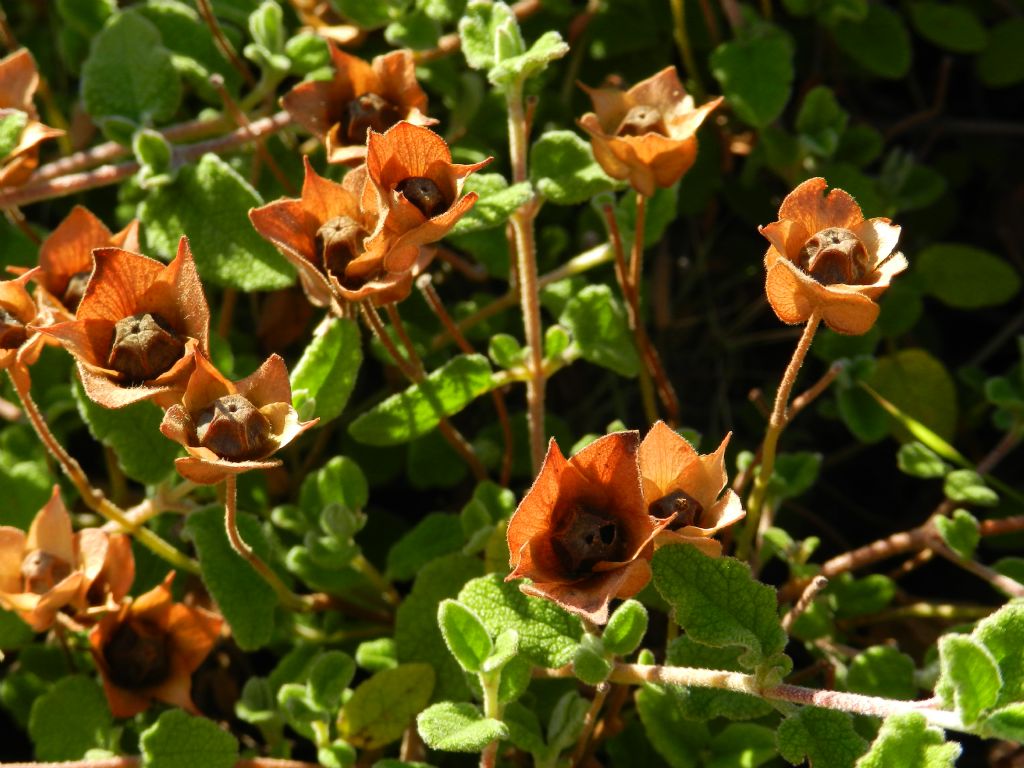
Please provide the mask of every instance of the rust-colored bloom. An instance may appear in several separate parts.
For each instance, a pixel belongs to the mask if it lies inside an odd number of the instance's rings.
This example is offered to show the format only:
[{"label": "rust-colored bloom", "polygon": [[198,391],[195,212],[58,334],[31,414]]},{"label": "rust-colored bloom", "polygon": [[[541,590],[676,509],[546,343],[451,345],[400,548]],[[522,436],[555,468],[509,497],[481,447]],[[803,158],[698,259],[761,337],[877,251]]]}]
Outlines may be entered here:
[{"label": "rust-colored bloom", "polygon": [[64,131],[40,123],[32,100],[39,81],[39,76],[33,58],[27,49],[20,49],[0,60],[0,123],[4,124],[6,134],[10,127],[17,129],[9,146],[0,146],[0,188],[24,184],[38,164],[39,144],[48,139],[62,135]]},{"label": "rust-colored bloom", "polygon": [[194,357],[208,355],[209,311],[186,238],[182,236],[176,257],[168,264],[118,248],[101,248],[93,251],[95,266],[74,320],[38,329],[56,339],[75,357],[87,396],[105,407],[116,408],[147,399],[164,408],[179,400],[194,366]]},{"label": "rust-colored bloom", "polygon": [[447,143],[431,130],[401,121],[383,134],[371,131],[368,142],[367,167],[369,179],[364,199],[370,197],[375,189],[382,217],[377,229],[366,242],[366,255],[350,264],[347,272],[354,278],[373,275],[391,275],[422,271],[433,254],[425,254],[421,246],[438,241],[446,235],[460,218],[472,208],[479,196],[474,192],[462,194],[465,177],[491,162],[492,157],[475,164],[454,164]]},{"label": "rust-colored bloom", "polygon": [[112,234],[105,224],[83,206],[75,206],[72,211],[41,244],[39,258],[41,270],[37,282],[55,308],[68,319],[73,316],[82,298],[93,268],[92,250],[98,248],[114,247],[134,252],[139,249],[138,220],[134,220],[120,232]]},{"label": "rust-colored bloom", "polygon": [[27,283],[38,278],[39,269],[35,268],[13,279],[0,282],[0,370],[17,368],[23,370],[37,360],[42,348],[44,341],[31,325],[40,319],[39,309],[26,287]]},{"label": "rust-colored bloom", "polygon": [[713,454],[699,455],[688,442],[663,422],[659,420],[643,439],[639,449],[639,465],[645,502],[649,514],[656,519],[669,521],[667,527],[658,534],[655,544],[688,543],[695,545],[711,557],[721,555],[721,544],[711,537],[742,519],[745,514],[738,495],[730,489],[722,493],[727,481],[725,466],[725,451],[731,435],[727,435]]},{"label": "rust-colored bloom", "polygon": [[590,136],[595,158],[609,176],[627,181],[640,193],[648,197],[653,195],[658,187],[669,187],[681,178],[692,166],[696,158],[697,148],[696,132],[706,118],[722,101],[720,97],[695,108],[693,98],[687,94],[674,68],[670,66],[624,91],[618,88],[589,88],[580,84],[590,97],[595,111],[582,116],[577,122]]},{"label": "rust-colored bloom", "polygon": [[300,199],[281,199],[250,211],[249,216],[257,231],[280,250],[297,269],[303,288],[311,302],[319,306],[331,306],[332,298],[357,300],[373,295],[389,300],[404,298],[411,288],[411,278],[404,275],[368,275],[364,273],[358,278],[348,275],[348,268],[364,254],[364,240],[376,229],[378,221],[378,203],[376,195],[364,195],[366,176],[365,166],[348,171],[341,185],[319,176],[312,167],[305,157],[305,176]]},{"label": "rust-colored bloom", "polygon": [[567,461],[552,438],[539,475],[511,518],[507,531],[511,572],[506,580],[525,577],[533,581],[519,586],[523,592],[551,600],[599,625],[607,621],[609,600],[636,595],[649,581],[654,536],[671,521],[654,519],[648,513],[641,486],[637,457],[640,436],[635,431],[611,433],[594,441]]},{"label": "rust-colored bloom", "polygon": [[191,697],[191,675],[205,659],[219,636],[223,622],[221,618],[201,609],[173,602],[170,586],[175,575],[172,571],[161,584],[123,606],[120,611],[106,615],[90,632],[89,639],[94,659],[100,671],[111,712],[116,717],[130,717],[148,708],[154,699],[162,701],[198,714]]},{"label": "rust-colored bloom", "polygon": [[329,163],[360,164],[366,156],[367,130],[385,131],[402,119],[421,125],[435,124],[436,120],[426,117],[427,97],[416,80],[414,60],[410,51],[400,50],[376,57],[370,63],[344,52],[332,43],[330,49],[335,72],[331,80],[299,83],[281,99],[281,104],[295,120],[325,142]]},{"label": "rust-colored bloom", "polygon": [[176,468],[183,477],[200,484],[214,484],[231,475],[255,469],[270,469],[282,463],[270,457],[317,421],[301,422],[291,403],[291,388],[285,363],[278,355],[271,355],[255,373],[237,382],[228,381],[206,358],[197,356],[195,369],[181,402],[167,409],[160,427],[164,435],[184,446],[188,456],[176,459]]},{"label": "rust-colored bloom", "polygon": [[110,535],[99,529],[87,529],[73,534],[71,520],[55,485],[50,499],[36,515],[27,533],[11,526],[0,526],[0,605],[15,611],[35,632],[45,631],[52,625],[58,612],[64,609],[73,614],[91,607],[115,607],[128,591],[134,576],[134,562],[127,536]]},{"label": "rust-colored bloom", "polygon": [[847,192],[837,188],[824,195],[828,183],[822,178],[811,178],[796,187],[783,201],[779,210],[779,220],[759,229],[771,244],[765,255],[767,298],[779,319],[790,324],[806,322],[812,314],[818,314],[828,327],[839,333],[857,335],[867,332],[875,322],[880,309],[875,301],[888,287],[893,277],[907,268],[907,259],[895,249],[901,228],[882,217],[865,220],[858,204]]}]

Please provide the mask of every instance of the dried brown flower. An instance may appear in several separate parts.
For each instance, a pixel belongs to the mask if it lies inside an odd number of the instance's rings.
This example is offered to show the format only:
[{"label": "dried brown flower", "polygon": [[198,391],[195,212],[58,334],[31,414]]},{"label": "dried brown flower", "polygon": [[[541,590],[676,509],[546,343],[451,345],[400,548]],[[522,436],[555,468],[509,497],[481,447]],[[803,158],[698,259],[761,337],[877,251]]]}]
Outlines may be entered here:
[{"label": "dried brown flower", "polygon": [[640,193],[648,197],[653,195],[658,187],[669,187],[681,178],[692,166],[696,158],[697,148],[696,132],[706,118],[722,101],[721,96],[695,109],[693,98],[686,94],[674,67],[668,67],[625,91],[618,88],[589,88],[581,85],[590,97],[595,111],[582,116],[578,123],[590,136],[595,158],[609,176],[627,181]]},{"label": "dried brown flower", "polygon": [[779,220],[759,229],[771,244],[765,255],[767,297],[778,318],[788,324],[804,323],[813,314],[818,314],[828,327],[839,333],[857,335],[867,332],[875,322],[880,309],[875,301],[888,287],[893,277],[907,268],[908,264],[903,254],[895,251],[900,229],[887,218],[864,219],[861,209],[849,194],[837,187],[826,194],[827,181],[822,178],[811,178],[797,186],[783,201],[779,210]]},{"label": "dried brown flower", "polygon": [[22,184],[27,180],[38,164],[39,144],[48,139],[62,135],[65,131],[47,126],[38,121],[38,115],[32,100],[39,83],[39,77],[34,60],[27,49],[19,49],[0,60],[0,122],[22,123],[14,146],[2,148],[5,153],[0,158],[0,188]]},{"label": "dried brown flower", "polygon": [[38,279],[39,269],[35,268],[13,279],[0,282],[0,370],[9,369],[25,369],[37,360],[45,340],[34,329],[33,324],[43,319],[35,301],[27,290],[27,283]]}]

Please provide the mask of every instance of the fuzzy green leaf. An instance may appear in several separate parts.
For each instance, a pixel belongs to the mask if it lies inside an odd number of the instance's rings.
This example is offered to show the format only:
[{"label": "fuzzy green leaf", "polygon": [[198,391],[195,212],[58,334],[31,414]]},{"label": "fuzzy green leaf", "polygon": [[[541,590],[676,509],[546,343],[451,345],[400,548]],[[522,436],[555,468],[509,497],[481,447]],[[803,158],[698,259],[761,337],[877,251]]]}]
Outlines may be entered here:
[{"label": "fuzzy green leaf", "polygon": [[287,287],[294,282],[294,270],[282,256],[254,230],[248,218],[249,209],[262,204],[262,200],[254,188],[223,160],[209,152],[197,164],[182,168],[174,182],[150,191],[138,210],[149,250],[167,256],[175,253],[182,234],[188,235],[198,272],[204,281],[245,291],[270,290]]},{"label": "fuzzy green leaf", "polygon": [[559,318],[559,323],[569,328],[582,357],[587,360],[610,369],[623,376],[630,377],[636,376],[639,368],[639,359],[627,324],[625,310],[621,302],[608,285],[589,285],[569,299]]},{"label": "fuzzy green leaf", "polygon": [[555,669],[571,661],[582,634],[582,627],[579,619],[566,612],[549,601],[524,595],[515,583],[506,583],[496,573],[472,580],[459,592],[458,600],[476,612],[489,632],[494,636],[512,627],[519,633],[519,646],[521,654],[533,664]]},{"label": "fuzzy green leaf", "polygon": [[390,636],[361,642],[355,652],[355,661],[358,666],[371,672],[378,672],[387,669],[392,669],[398,666],[396,643]]},{"label": "fuzzy green leaf", "polygon": [[707,768],[756,768],[774,758],[776,754],[775,736],[772,730],[764,726],[748,723],[733,723],[728,725],[715,735],[710,744],[711,756],[706,764]]},{"label": "fuzzy green leaf", "polygon": [[124,11],[112,17],[101,32],[93,38],[89,55],[82,68],[82,99],[89,114],[98,121],[111,117],[124,118],[138,124],[158,123],[168,120],[176,112],[182,93],[180,78],[172,62],[170,52],[163,47],[160,32],[152,23],[135,11]]},{"label": "fuzzy green leaf", "polygon": [[524,181],[510,186],[504,177],[496,172],[485,174],[474,174],[467,178],[464,189],[466,193],[473,192],[479,193],[479,198],[472,208],[461,218],[451,230],[451,234],[456,235],[488,229],[503,225],[516,210],[531,199],[533,194],[530,184]]},{"label": "fuzzy green leaf", "polygon": [[118,409],[111,409],[98,405],[85,395],[80,381],[76,376],[73,391],[79,413],[94,438],[113,450],[120,466],[127,476],[144,484],[156,484],[168,476],[174,468],[174,459],[180,452],[179,446],[166,438],[158,431],[163,414],[160,409],[148,402],[141,402]]},{"label": "fuzzy green leaf", "polygon": [[922,36],[939,46],[955,53],[978,53],[986,47],[988,37],[985,28],[970,7],[929,1],[910,3],[910,17],[914,26]]},{"label": "fuzzy green leaf", "polygon": [[808,92],[804,98],[797,116],[795,126],[800,135],[801,141],[817,154],[824,157],[831,157],[836,151],[848,121],[849,115],[839,104],[832,89],[825,86],[817,86]]},{"label": "fuzzy green leaf", "polygon": [[[519,635],[517,630],[509,628],[499,634],[494,641],[494,649],[484,661],[481,668],[484,673],[491,673],[503,668],[516,658],[519,651]],[[504,676],[502,682],[504,683],[508,676]]]},{"label": "fuzzy green leaf", "polygon": [[361,443],[379,446],[405,443],[432,430],[443,417],[454,415],[479,396],[489,391],[492,387],[490,362],[481,355],[461,355],[450,360],[440,368],[430,373],[426,380],[388,398],[353,421],[349,428],[349,434]]},{"label": "fuzzy green leaf", "polygon": [[979,523],[975,517],[965,510],[957,508],[951,517],[939,517],[935,519],[935,526],[940,535],[947,545],[963,558],[968,559],[972,557],[980,541]]},{"label": "fuzzy green leaf", "polygon": [[543,71],[551,61],[564,57],[570,50],[559,32],[549,31],[539,37],[530,48],[520,55],[504,58],[488,71],[488,78],[492,84],[499,86],[508,86],[518,81],[523,81]]},{"label": "fuzzy green leaf", "polygon": [[417,574],[427,563],[436,558],[460,550],[464,540],[461,521],[456,515],[441,513],[430,513],[422,519],[396,542],[388,552],[386,572],[389,579],[402,581],[414,579]]},{"label": "fuzzy green leaf", "polygon": [[[216,601],[231,628],[234,639],[243,650],[250,650],[264,646],[270,641],[274,626],[274,614],[277,598],[270,586],[232,549],[224,529],[224,512],[221,506],[213,506],[190,513],[186,522],[186,529],[193,540],[198,554],[204,584]],[[269,559],[269,547],[260,525],[252,516],[241,512],[238,517],[238,528],[242,537],[265,562]]]},{"label": "fuzzy green leaf", "polygon": [[978,623],[971,636],[982,643],[998,664],[1002,683],[1001,693],[995,706],[1000,707],[1010,704],[1024,702],[1024,655],[1020,651],[1020,640],[1024,635],[1024,603],[1016,601],[1002,607],[995,613]]},{"label": "fuzzy green leaf", "polygon": [[511,53],[516,56],[525,49],[514,13],[505,2],[490,2],[486,0],[473,0],[467,6],[464,14],[459,23],[459,31],[461,42],[461,49],[470,68],[485,70],[490,69],[501,60],[496,43],[496,39],[499,28],[503,28],[506,36],[513,41]]},{"label": "fuzzy green leaf", "polygon": [[924,479],[943,477],[950,470],[940,456],[922,443],[913,441],[900,446],[897,456],[897,466],[903,472],[912,476]]},{"label": "fuzzy green leaf", "polygon": [[339,505],[350,510],[362,510],[368,502],[369,491],[367,479],[358,464],[350,458],[343,456],[334,456],[321,468],[304,479],[300,492],[300,507],[314,519],[318,519],[328,505]]},{"label": "fuzzy green leaf", "polygon": [[946,476],[944,484],[944,493],[948,499],[955,502],[987,507],[997,506],[999,502],[998,494],[986,485],[984,480],[976,471],[965,469],[950,471]]},{"label": "fuzzy green leaf", "polygon": [[658,686],[646,685],[636,692],[635,698],[638,714],[651,744],[672,768],[695,768],[700,764],[698,757],[709,742],[709,732],[704,724],[686,720],[671,692]]},{"label": "fuzzy green leaf", "polygon": [[425,662],[430,664],[436,672],[435,699],[467,699],[469,695],[464,673],[447,648],[437,623],[438,605],[444,598],[454,598],[466,582],[481,574],[483,567],[480,560],[460,554],[452,554],[432,561],[420,570],[412,589],[397,610],[395,630],[396,651],[399,662]]},{"label": "fuzzy green leaf", "polygon": [[447,599],[440,603],[438,611],[438,623],[445,642],[454,657],[467,672],[478,673],[494,648],[490,635],[480,619],[472,610],[455,600]]},{"label": "fuzzy green leaf", "polygon": [[572,668],[576,678],[589,685],[598,685],[606,680],[612,669],[612,665],[601,652],[599,639],[596,644],[590,644],[585,641],[593,636],[584,636],[584,642],[577,648],[572,661]]},{"label": "fuzzy green leaf", "polygon": [[[761,717],[772,711],[772,705],[763,699],[749,694],[703,687],[673,686],[667,689],[671,693],[682,716],[688,720],[706,721],[722,716],[734,720],[746,720]],[[696,642],[686,634],[675,640],[668,648],[665,661],[671,665],[731,671],[742,671],[738,659],[743,649],[732,647],[718,648]]]},{"label": "fuzzy green leaf", "polygon": [[903,700],[910,700],[916,697],[918,688],[914,678],[915,668],[913,658],[889,646],[874,646],[864,650],[853,659],[848,670],[846,683],[848,690],[863,694]]},{"label": "fuzzy green leaf", "polygon": [[[874,370],[867,380],[872,389],[903,414],[918,422],[943,440],[951,440],[957,419],[957,402],[955,385],[945,365],[924,349],[905,349],[895,353],[879,358]],[[895,434],[902,440],[909,440],[910,427],[896,421],[892,427]],[[914,433],[913,437],[923,442],[945,458],[950,458],[922,434]]]},{"label": "fuzzy green leaf", "polygon": [[340,705],[343,693],[353,679],[356,669],[355,661],[346,653],[336,650],[329,650],[319,655],[310,669],[307,687],[310,700],[324,711],[331,713],[337,710]]},{"label": "fuzzy green leaf", "polygon": [[358,686],[343,707],[339,716],[338,726],[341,736],[354,746],[363,749],[375,749],[400,739],[404,730],[418,713],[426,707],[430,700],[436,675],[430,665],[413,662],[380,672]]},{"label": "fuzzy green leaf", "polygon": [[883,78],[896,79],[904,77],[909,69],[912,55],[909,34],[901,17],[898,13],[879,3],[870,3],[867,16],[861,20],[842,23],[836,27],[834,38],[840,49],[869,72]]},{"label": "fuzzy green leaf", "polygon": [[915,270],[922,277],[926,291],[946,304],[959,309],[971,309],[1005,304],[1020,292],[1021,281],[1015,269],[997,255],[970,245],[958,243],[937,243],[922,250],[915,258]]},{"label": "fuzzy green leaf", "polygon": [[1001,708],[990,713],[985,719],[981,726],[981,732],[987,736],[1021,743],[1024,742],[1024,703],[1018,703]]},{"label": "fuzzy green leaf", "polygon": [[425,709],[417,718],[417,726],[424,743],[432,749],[454,752],[480,752],[493,740],[509,738],[509,729],[505,724],[492,718],[486,718],[475,705],[467,703],[442,702]]},{"label": "fuzzy green leaf", "polygon": [[140,735],[140,744],[144,765],[150,768],[231,768],[238,758],[238,745],[234,737],[211,720],[203,717],[193,717],[178,709],[173,709],[164,712],[155,723]]},{"label": "fuzzy green leaf", "polygon": [[866,751],[868,744],[855,730],[851,716],[843,712],[812,707],[806,707],[784,720],[776,732],[776,739],[779,752],[787,761],[795,765],[803,763],[806,757],[815,768],[853,768],[854,764]]},{"label": "fuzzy green leaf", "polygon": [[19,110],[10,110],[0,118],[0,160],[6,158],[17,146],[28,121],[28,114]]},{"label": "fuzzy green leaf", "polygon": [[636,600],[630,599],[621,604],[611,615],[601,637],[604,647],[608,652],[618,655],[625,655],[630,654],[638,648],[647,630],[648,624],[648,613],[643,604]]},{"label": "fuzzy green leaf", "polygon": [[961,752],[960,744],[944,741],[943,730],[928,726],[924,716],[915,712],[886,718],[868,753],[856,762],[856,768],[891,768],[895,766],[912,766],[916,768],[952,768]]},{"label": "fuzzy green leaf", "polygon": [[940,667],[940,678],[935,689],[946,703],[954,705],[964,722],[969,726],[978,722],[983,712],[993,707],[999,698],[1002,683],[999,667],[994,657],[982,643],[968,636],[953,634],[941,637],[939,643]]},{"label": "fuzzy green leaf", "polygon": [[745,651],[739,658],[740,664],[747,669],[753,669],[765,663],[774,663],[773,657],[782,652],[787,641],[779,620],[775,590],[756,581],[745,563],[730,557],[710,558],[691,545],[669,545],[656,550],[652,563],[655,585],[662,596],[674,609],[679,623],[693,640],[716,647],[740,646]]},{"label": "fuzzy green leaf", "polygon": [[571,205],[585,202],[597,194],[614,189],[616,182],[608,176],[594,158],[590,144],[570,130],[545,132],[533,145],[530,154],[530,169],[531,179],[538,192],[545,200],[558,205]]},{"label": "fuzzy green leaf", "polygon": [[90,677],[75,675],[59,680],[34,701],[28,723],[28,730],[33,742],[37,760],[49,762],[56,761],[77,760],[83,757],[89,749],[104,746],[113,723],[113,719],[101,687]]},{"label": "fuzzy green leaf", "polygon": [[882,574],[872,574],[859,579],[847,573],[841,575],[830,582],[826,592],[838,618],[850,618],[879,612],[889,605],[895,595],[896,586],[892,579]]},{"label": "fuzzy green leaf", "polygon": [[773,122],[782,112],[789,99],[794,77],[793,57],[794,49],[790,36],[777,27],[765,24],[750,36],[721,44],[711,55],[710,61],[713,74],[720,83],[727,102],[742,120],[757,128],[762,128]]},{"label": "fuzzy green leaf", "polygon": [[[353,389],[362,360],[361,334],[355,321],[345,318],[329,318],[318,327],[298,362],[292,369],[290,375],[294,406],[304,419],[319,417],[321,426],[336,418],[343,410]],[[312,401],[312,408],[304,408],[304,403]]]}]

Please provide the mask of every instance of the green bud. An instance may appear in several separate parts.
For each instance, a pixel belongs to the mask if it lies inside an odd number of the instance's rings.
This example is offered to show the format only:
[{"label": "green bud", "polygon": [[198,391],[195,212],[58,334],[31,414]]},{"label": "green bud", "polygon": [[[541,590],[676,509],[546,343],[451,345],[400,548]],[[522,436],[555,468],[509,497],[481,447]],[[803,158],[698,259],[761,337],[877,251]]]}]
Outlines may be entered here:
[{"label": "green bud", "polygon": [[607,651],[620,656],[632,653],[640,644],[646,632],[648,624],[648,614],[646,608],[638,601],[631,599],[625,602],[616,609],[610,618],[602,636],[603,645]]}]

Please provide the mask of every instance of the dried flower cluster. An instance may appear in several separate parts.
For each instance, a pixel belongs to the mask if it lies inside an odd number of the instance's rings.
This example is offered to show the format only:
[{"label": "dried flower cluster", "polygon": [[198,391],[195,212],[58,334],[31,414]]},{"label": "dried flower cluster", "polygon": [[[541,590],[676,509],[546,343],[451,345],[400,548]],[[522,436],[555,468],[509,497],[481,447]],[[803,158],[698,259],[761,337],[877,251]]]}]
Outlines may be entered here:
[{"label": "dried flower cluster", "polygon": [[39,76],[32,55],[25,49],[19,49],[0,60],[0,123],[3,127],[0,137],[0,187],[23,185],[38,165],[39,146],[43,141],[63,135],[64,131],[47,126],[40,122],[32,99],[39,84]]}]

